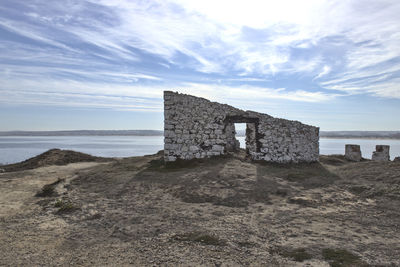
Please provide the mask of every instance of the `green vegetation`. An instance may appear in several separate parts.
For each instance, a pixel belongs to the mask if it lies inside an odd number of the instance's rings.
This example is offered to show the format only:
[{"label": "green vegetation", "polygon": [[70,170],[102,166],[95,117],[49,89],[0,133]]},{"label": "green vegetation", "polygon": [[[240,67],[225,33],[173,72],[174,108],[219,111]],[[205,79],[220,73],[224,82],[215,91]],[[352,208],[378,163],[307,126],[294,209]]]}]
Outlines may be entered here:
[{"label": "green vegetation", "polygon": [[351,186],[349,189],[352,193],[359,194],[361,194],[366,191],[370,189],[369,187],[362,185],[353,185],[355,186]]},{"label": "green vegetation", "polygon": [[64,179],[58,179],[58,180],[50,184],[48,184],[44,185],[40,191],[36,193],[35,197],[51,197],[56,196],[58,195],[56,191],[55,192],[55,188],[59,183],[64,181]]},{"label": "green vegetation", "polygon": [[359,256],[353,254],[344,249],[334,249],[328,248],[322,250],[322,255],[325,260],[329,262],[332,267],[341,267],[368,266],[366,263],[361,260]]},{"label": "green vegetation", "polygon": [[241,241],[236,243],[241,247],[245,247],[250,248],[255,246],[255,244],[251,242],[247,241]]},{"label": "green vegetation", "polygon": [[222,246],[226,244],[225,241],[224,241],[213,235],[206,234],[199,232],[188,232],[190,233],[179,234],[174,236],[173,239],[179,241],[183,241],[198,242],[207,245]]},{"label": "green vegetation", "polygon": [[303,182],[307,180],[308,179],[315,177],[322,177],[337,178],[337,176],[330,172],[324,167],[319,163],[310,163],[308,164],[302,164],[291,166],[289,170],[285,174],[287,175],[282,175],[282,177],[286,177],[287,180],[293,182]]},{"label": "green vegetation", "polygon": [[331,184],[340,177],[331,172],[320,163],[319,162],[309,163],[287,164],[281,164],[273,163],[262,161],[257,161],[257,169],[259,176],[274,176],[283,178],[291,182],[294,182],[301,185],[306,188],[312,188],[324,186]]},{"label": "green vegetation", "polygon": [[[205,158],[186,160],[178,159],[175,161],[169,162],[165,162],[163,158],[164,157],[150,161],[150,164],[147,170],[158,171],[177,171],[183,169],[188,169],[195,168],[201,166],[210,166],[223,163],[225,159],[231,158],[232,156],[228,154],[228,155],[213,156],[209,158]],[[161,150],[160,152],[157,154],[160,154]]]},{"label": "green vegetation", "polygon": [[337,166],[341,166],[348,163],[349,161],[343,156],[345,155],[328,155],[330,156],[324,155],[320,155],[319,158],[320,163],[330,165]]},{"label": "green vegetation", "polygon": [[54,207],[55,207],[59,208],[57,212],[58,214],[71,212],[76,210],[79,208],[73,204],[73,203],[69,201],[66,201],[59,199],[55,202]]},{"label": "green vegetation", "polygon": [[303,171],[305,172],[300,171],[298,172],[289,172],[286,176],[287,180],[294,182],[298,182],[303,181],[308,178],[314,176],[315,176],[315,172],[311,171]]},{"label": "green vegetation", "polygon": [[282,249],[282,248],[278,250],[278,253],[282,256],[287,258],[291,258],[295,261],[300,262],[311,259],[313,257],[308,253],[307,253],[305,248],[287,249]]}]

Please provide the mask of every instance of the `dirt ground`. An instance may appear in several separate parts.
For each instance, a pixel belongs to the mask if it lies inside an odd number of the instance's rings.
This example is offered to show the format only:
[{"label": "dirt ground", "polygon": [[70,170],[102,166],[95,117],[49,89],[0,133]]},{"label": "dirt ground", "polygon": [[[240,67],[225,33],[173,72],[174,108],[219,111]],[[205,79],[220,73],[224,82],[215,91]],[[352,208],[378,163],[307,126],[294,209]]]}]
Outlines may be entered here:
[{"label": "dirt ground", "polygon": [[46,166],[28,170],[0,173],[0,265],[11,266],[66,265],[87,266],[331,266],[400,266],[400,162],[381,163],[368,161],[356,163],[348,162],[341,156],[321,156],[320,163],[289,165],[280,165],[248,161],[242,152],[224,157],[180,163],[164,166],[161,154],[113,160],[106,162],[81,162],[60,166]]}]

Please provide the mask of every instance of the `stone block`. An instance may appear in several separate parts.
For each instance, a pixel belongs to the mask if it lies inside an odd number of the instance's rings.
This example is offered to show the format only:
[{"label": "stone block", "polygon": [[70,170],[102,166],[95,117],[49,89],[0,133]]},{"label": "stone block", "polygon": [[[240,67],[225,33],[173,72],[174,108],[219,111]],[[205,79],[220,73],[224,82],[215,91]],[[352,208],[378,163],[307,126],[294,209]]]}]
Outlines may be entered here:
[{"label": "stone block", "polygon": [[168,156],[167,159],[167,161],[176,161],[177,158],[174,156]]},{"label": "stone block", "polygon": [[223,146],[219,145],[213,145],[212,147],[212,151],[219,152],[223,152],[224,148]]},{"label": "stone block", "polygon": [[174,129],[174,125],[170,124],[166,124],[164,127],[164,129],[169,130]]},{"label": "stone block", "polygon": [[214,131],[214,134],[217,135],[222,135],[223,131],[219,129],[218,129]]},{"label": "stone block", "polygon": [[362,158],[362,153],[361,155],[360,145],[348,144],[346,144],[345,147],[345,157],[347,160],[359,162]]},{"label": "stone block", "polygon": [[197,146],[190,146],[189,151],[194,152],[195,152],[199,150],[199,147]]},{"label": "stone block", "polygon": [[373,152],[372,156],[372,160],[375,161],[390,161],[390,153],[389,155],[390,146],[388,145],[376,145],[376,151]]},{"label": "stone block", "polygon": [[164,130],[164,136],[167,137],[175,138],[176,136],[175,132],[171,130]]}]

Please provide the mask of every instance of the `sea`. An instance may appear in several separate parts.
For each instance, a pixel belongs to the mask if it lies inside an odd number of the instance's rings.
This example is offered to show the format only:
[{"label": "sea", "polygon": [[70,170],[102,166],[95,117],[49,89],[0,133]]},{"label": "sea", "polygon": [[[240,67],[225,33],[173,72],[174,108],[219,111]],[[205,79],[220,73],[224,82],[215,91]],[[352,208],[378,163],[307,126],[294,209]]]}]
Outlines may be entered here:
[{"label": "sea", "polygon": [[[35,156],[53,148],[66,149],[82,152],[96,156],[109,157],[126,157],[139,156],[153,154],[163,149],[163,136],[0,136],[0,164],[7,164],[19,162]],[[360,144],[363,158],[371,158],[372,153],[375,149],[375,145],[390,145],[390,153],[391,159],[400,155],[400,140],[386,139],[346,139],[320,138],[320,154],[326,155],[333,154],[344,154],[345,144]],[[241,147],[245,148],[245,137],[237,137],[241,144]]]}]

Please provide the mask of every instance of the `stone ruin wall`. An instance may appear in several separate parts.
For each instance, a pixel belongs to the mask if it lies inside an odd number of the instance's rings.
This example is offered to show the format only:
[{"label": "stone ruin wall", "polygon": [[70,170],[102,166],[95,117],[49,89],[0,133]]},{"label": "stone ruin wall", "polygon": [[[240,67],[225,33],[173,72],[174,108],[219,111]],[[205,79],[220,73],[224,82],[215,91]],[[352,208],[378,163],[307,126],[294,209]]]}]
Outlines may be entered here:
[{"label": "stone ruin wall", "polygon": [[319,128],[303,124],[299,122],[275,118],[265,114],[249,111],[244,111],[231,106],[188,95],[165,91],[164,96],[164,158],[166,162],[182,159],[187,160],[221,155],[239,148],[239,144],[235,137],[235,128],[234,123],[247,123],[246,136],[246,150],[253,160],[263,160],[282,163],[297,162],[309,162],[318,161],[319,155]]}]

